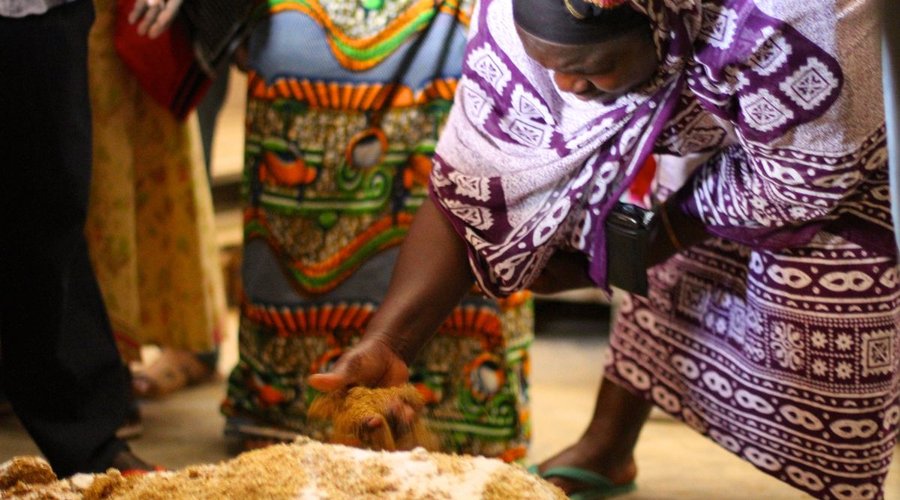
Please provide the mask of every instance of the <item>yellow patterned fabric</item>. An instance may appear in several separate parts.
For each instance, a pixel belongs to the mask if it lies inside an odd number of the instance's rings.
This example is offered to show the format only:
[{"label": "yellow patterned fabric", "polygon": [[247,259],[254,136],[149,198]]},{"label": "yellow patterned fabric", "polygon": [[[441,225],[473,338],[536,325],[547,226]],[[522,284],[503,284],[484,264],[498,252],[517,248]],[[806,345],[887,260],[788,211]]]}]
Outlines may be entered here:
[{"label": "yellow patterned fabric", "polygon": [[94,134],[94,153],[92,194],[86,231],[95,270],[123,356],[129,361],[137,359],[140,345],[149,343],[198,352],[208,352],[216,347],[225,311],[223,284],[216,251],[211,196],[200,152],[192,140],[187,125],[178,122],[144,93],[118,58],[113,45],[115,1],[95,0],[97,17],[90,36],[89,64]]}]

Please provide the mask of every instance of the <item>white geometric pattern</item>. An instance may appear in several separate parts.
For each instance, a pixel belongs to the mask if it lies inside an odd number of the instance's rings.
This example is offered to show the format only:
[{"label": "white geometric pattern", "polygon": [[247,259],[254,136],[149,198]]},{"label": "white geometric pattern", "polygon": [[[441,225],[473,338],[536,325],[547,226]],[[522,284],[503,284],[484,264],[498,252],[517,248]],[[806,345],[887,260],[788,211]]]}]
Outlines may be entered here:
[{"label": "white geometric pattern", "polygon": [[510,109],[510,114],[503,117],[499,124],[501,129],[522,145],[532,148],[548,148],[553,129],[550,126],[518,116]]},{"label": "white geometric pattern", "polygon": [[461,79],[460,99],[464,110],[471,123],[481,129],[493,109],[494,104],[492,99],[485,94],[478,84],[467,78]]},{"label": "white geometric pattern", "polygon": [[742,96],[739,99],[744,118],[751,127],[762,132],[767,132],[773,130],[794,118],[794,113],[767,89],[762,89],[758,92]]},{"label": "white geometric pattern", "polygon": [[797,70],[793,74],[780,84],[779,88],[793,101],[798,105],[807,110],[811,110],[815,108],[824,100],[828,98],[839,85],[837,78],[818,58],[810,58],[806,64]]},{"label": "white geometric pattern", "polygon": [[530,92],[525,90],[521,84],[517,84],[514,88],[512,95],[511,102],[512,106],[516,113],[527,118],[541,120],[549,124],[553,124],[554,120],[548,109],[535,95]]},{"label": "white geometric pattern", "polygon": [[468,58],[467,65],[470,67],[496,90],[498,94],[502,94],[504,89],[509,82],[512,76],[510,70],[500,59],[489,46],[485,45],[472,51]]},{"label": "white geometric pattern", "polygon": [[493,225],[493,218],[491,214],[486,208],[475,206],[465,205],[455,200],[446,199],[444,204],[455,216],[469,225],[481,230],[489,230]]},{"label": "white geometric pattern", "polygon": [[780,31],[777,31],[771,27],[765,27],[761,32],[762,36],[759,40],[753,54],[750,58],[750,62],[755,72],[763,76],[767,76],[775,72],[787,61],[788,57],[792,52],[792,47],[783,36]]},{"label": "white geometric pattern", "polygon": [[429,180],[433,188],[442,188],[450,185],[450,181],[446,177],[441,170],[441,165],[435,160],[435,166],[432,170]]},{"label": "white geometric pattern", "polygon": [[704,4],[699,38],[708,42],[712,46],[724,50],[728,48],[733,42],[736,29],[737,14],[733,9],[720,7],[709,4]]},{"label": "white geometric pattern", "polygon": [[[474,249],[478,251],[490,246],[489,242],[482,238],[470,227],[465,227],[465,239]],[[449,205],[453,205],[453,203],[445,204],[449,211]],[[458,202],[457,204],[454,206],[458,206]]]},{"label": "white geometric pattern", "polygon": [[867,333],[863,335],[862,364],[864,376],[868,376],[888,373],[892,370],[894,361],[894,344],[897,340],[894,332],[886,331],[876,331],[871,333]]},{"label": "white geometric pattern", "polygon": [[490,200],[490,194],[489,179],[484,177],[468,176],[460,173],[456,171],[452,171],[449,175],[450,180],[456,185],[455,194],[478,200],[483,202]]}]

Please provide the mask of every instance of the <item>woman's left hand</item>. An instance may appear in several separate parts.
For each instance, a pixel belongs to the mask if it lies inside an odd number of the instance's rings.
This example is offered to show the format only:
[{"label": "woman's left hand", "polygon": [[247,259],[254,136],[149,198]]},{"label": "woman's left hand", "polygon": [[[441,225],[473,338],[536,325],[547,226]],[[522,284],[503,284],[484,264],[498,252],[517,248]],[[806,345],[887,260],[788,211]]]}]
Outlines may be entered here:
[{"label": "woman's left hand", "polygon": [[141,35],[146,35],[152,38],[156,38],[168,29],[177,14],[183,0],[136,0],[133,8],[129,15],[128,20],[130,24],[138,23],[137,32]]}]

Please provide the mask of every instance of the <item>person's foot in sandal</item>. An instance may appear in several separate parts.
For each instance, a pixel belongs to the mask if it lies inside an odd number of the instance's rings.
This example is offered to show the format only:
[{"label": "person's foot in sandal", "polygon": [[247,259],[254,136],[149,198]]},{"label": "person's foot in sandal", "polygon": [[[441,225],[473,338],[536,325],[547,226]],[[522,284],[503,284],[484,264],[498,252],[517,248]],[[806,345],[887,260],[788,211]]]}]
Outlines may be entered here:
[{"label": "person's foot in sandal", "polygon": [[611,380],[604,380],[598,393],[593,416],[587,428],[577,442],[543,462],[532,471],[560,487],[570,498],[581,500],[609,497],[628,492],[635,488],[634,481],[637,475],[637,468],[634,458],[634,450],[641,430],[652,408],[651,403],[629,392]]},{"label": "person's foot in sandal", "polygon": [[132,386],[135,395],[142,398],[158,398],[172,393],[182,388],[211,380],[215,378],[215,369],[213,364],[203,361],[197,354],[184,350],[167,348],[163,348],[158,358],[148,366],[135,372],[132,379]]},{"label": "person's foot in sandal", "polygon": [[634,490],[637,468],[633,456],[617,456],[613,454],[601,455],[593,444],[582,439],[539,465],[530,467],[529,471],[557,485],[571,498],[581,500],[610,497],[629,492]]}]

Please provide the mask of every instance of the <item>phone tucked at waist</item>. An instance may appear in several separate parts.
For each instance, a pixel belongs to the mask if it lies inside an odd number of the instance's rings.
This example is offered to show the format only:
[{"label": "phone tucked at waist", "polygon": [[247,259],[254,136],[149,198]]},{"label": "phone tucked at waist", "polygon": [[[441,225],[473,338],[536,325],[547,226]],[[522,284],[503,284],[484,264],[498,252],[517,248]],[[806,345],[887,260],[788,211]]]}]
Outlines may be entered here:
[{"label": "phone tucked at waist", "polygon": [[618,202],[606,219],[607,276],[610,285],[635,294],[646,296],[648,287],[647,276],[647,265],[650,239],[655,227],[654,212],[636,205]]}]

